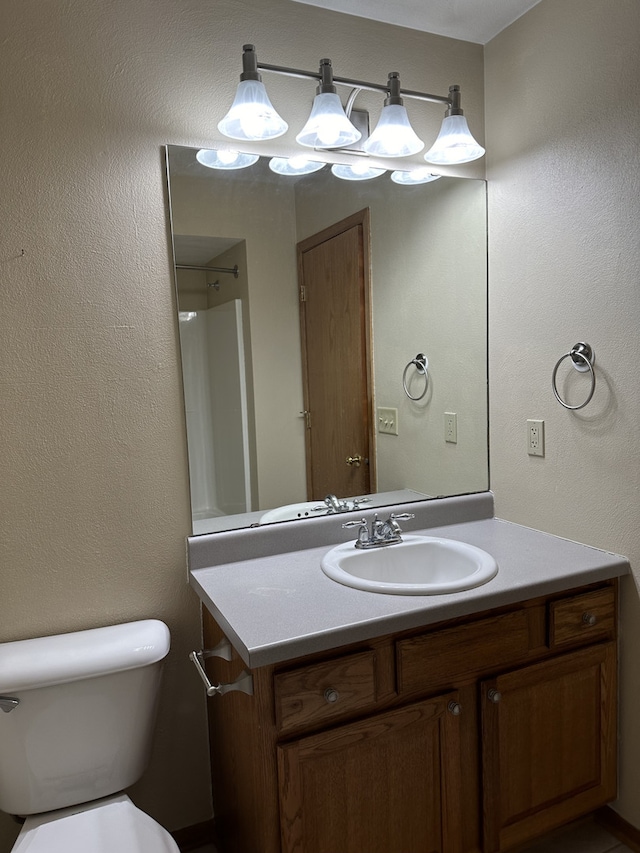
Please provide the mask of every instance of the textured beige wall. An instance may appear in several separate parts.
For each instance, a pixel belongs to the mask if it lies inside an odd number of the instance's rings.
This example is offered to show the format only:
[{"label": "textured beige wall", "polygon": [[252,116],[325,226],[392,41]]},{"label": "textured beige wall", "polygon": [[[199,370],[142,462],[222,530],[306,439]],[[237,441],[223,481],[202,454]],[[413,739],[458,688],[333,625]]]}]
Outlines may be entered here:
[{"label": "textured beige wall", "polygon": [[[483,139],[482,49],[475,45],[393,28],[281,0],[111,0],[105,3],[4,0],[1,10],[0,191],[4,212],[0,243],[2,373],[0,419],[1,545],[0,642],[154,615],[166,620],[173,634],[153,765],[134,792],[135,801],[172,830],[207,818],[210,813],[203,694],[185,654],[199,642],[199,609],[186,583],[184,539],[190,529],[186,457],[161,146],[165,143],[201,146],[216,142],[215,123],[235,90],[243,42],[255,41],[263,61],[312,68],[328,53],[341,74],[379,80],[390,70],[400,70],[405,87],[444,93],[453,81],[463,85],[465,111],[478,138]],[[292,98],[291,124],[303,118],[312,94],[297,81],[279,79],[272,93]],[[7,816],[0,816],[0,851],[8,850],[17,831]],[[441,115],[437,107],[423,121],[436,133]],[[465,170],[482,176],[482,163]]]},{"label": "textured beige wall", "polygon": [[[634,0],[544,0],[486,47],[486,113],[489,186],[491,461],[498,516],[629,556],[635,574],[621,585],[621,761],[619,813],[640,828],[640,673],[637,650],[640,646],[640,608],[637,589],[640,561],[639,493],[640,401],[639,365],[640,191],[640,64],[640,4]],[[581,339],[593,344],[597,355],[597,390],[590,405],[572,414],[556,403],[551,391],[551,374],[556,360]],[[546,457],[534,459],[526,454],[525,419],[542,417],[546,424]],[[586,377],[577,375],[572,399],[578,402],[588,385]]]}]

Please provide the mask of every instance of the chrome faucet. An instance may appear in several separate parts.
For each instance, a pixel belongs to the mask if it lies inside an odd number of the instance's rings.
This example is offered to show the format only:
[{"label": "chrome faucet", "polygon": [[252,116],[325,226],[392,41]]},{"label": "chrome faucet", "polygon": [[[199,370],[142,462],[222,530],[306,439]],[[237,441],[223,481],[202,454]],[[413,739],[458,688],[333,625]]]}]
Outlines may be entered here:
[{"label": "chrome faucet", "polygon": [[[328,509],[328,513],[334,513],[347,512],[350,508],[346,500],[339,500],[335,494],[328,494],[324,499],[324,503]],[[317,508],[321,510],[321,507]]]},{"label": "chrome faucet", "polygon": [[387,520],[381,520],[376,513],[372,521],[370,529],[366,518],[343,523],[342,528],[358,527],[358,536],[354,546],[359,549],[366,549],[386,546],[402,542],[401,534],[402,530],[397,520],[406,520],[414,518],[414,514],[408,513],[395,514],[391,513]]}]

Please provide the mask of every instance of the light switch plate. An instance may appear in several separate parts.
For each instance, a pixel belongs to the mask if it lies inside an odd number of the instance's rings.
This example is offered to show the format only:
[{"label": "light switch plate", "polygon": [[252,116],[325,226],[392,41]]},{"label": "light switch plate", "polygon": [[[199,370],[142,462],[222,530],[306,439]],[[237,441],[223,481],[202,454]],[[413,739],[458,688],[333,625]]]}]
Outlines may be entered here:
[{"label": "light switch plate", "polygon": [[393,435],[398,435],[398,412],[397,408],[383,407],[377,407],[377,416],[378,432]]}]

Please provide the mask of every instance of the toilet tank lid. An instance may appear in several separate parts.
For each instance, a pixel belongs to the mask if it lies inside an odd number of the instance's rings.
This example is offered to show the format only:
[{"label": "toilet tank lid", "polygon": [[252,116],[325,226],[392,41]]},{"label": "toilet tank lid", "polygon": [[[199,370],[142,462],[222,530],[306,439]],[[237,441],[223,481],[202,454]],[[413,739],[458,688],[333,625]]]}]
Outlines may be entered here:
[{"label": "toilet tank lid", "polygon": [[0,694],[9,694],[24,690],[64,683],[150,665],[161,660],[167,655],[170,645],[169,628],[160,620],[151,619],[110,626],[0,644]]}]

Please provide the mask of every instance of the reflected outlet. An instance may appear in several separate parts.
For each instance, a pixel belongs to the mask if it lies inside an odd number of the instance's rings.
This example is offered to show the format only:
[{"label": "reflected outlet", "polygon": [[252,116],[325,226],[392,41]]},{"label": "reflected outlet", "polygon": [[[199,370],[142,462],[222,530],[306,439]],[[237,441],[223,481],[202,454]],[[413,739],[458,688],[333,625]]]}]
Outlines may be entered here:
[{"label": "reflected outlet", "polygon": [[377,407],[377,416],[378,432],[393,435],[398,435],[398,412],[397,408],[381,407]]},{"label": "reflected outlet", "polygon": [[444,425],[445,441],[451,443],[457,443],[457,413],[445,412],[444,415]]}]

